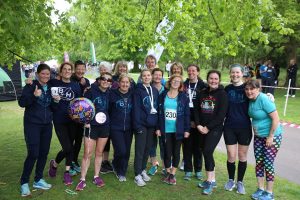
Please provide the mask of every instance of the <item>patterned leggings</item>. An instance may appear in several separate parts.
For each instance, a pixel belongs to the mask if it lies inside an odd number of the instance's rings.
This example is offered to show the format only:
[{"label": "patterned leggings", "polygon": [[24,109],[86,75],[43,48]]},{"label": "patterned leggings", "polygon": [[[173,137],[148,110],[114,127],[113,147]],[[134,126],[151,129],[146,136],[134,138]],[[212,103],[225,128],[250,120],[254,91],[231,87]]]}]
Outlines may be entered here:
[{"label": "patterned leggings", "polygon": [[254,151],[256,162],[256,177],[264,177],[264,173],[266,173],[266,181],[274,181],[274,173],[275,175],[274,168],[274,161],[281,144],[282,139],[282,135],[277,135],[279,136],[274,136],[274,140],[273,138],[274,143],[271,147],[267,147],[266,144],[266,137],[261,138],[256,136],[254,138]]}]

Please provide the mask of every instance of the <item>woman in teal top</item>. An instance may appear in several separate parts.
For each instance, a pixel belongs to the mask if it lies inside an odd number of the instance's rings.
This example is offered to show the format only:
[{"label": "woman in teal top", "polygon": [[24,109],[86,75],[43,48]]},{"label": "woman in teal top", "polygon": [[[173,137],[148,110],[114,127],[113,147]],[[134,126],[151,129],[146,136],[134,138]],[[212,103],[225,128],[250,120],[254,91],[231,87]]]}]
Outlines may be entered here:
[{"label": "woman in teal top", "polygon": [[[250,101],[249,104],[249,109],[248,111],[249,115],[252,119],[252,123],[254,134],[254,151],[256,162],[256,173],[258,188],[256,192],[252,194],[252,199],[266,200],[270,200],[274,199],[273,191],[274,177],[274,161],[281,144],[282,138],[282,128],[279,122],[279,117],[276,108],[275,104],[265,94],[260,92],[260,83],[256,80],[251,80],[245,83],[245,90],[246,94]],[[264,176],[266,176],[266,190],[264,187]]]},{"label": "woman in teal top", "polygon": [[175,175],[179,164],[180,158],[180,149],[183,138],[189,137],[190,121],[190,116],[189,101],[187,97],[183,91],[183,81],[181,75],[172,75],[168,81],[166,85],[167,90],[162,93],[159,97],[159,126],[157,129],[156,133],[158,136],[165,135],[164,144],[164,162],[167,173],[167,176],[162,180],[168,184],[175,185],[176,181]]}]

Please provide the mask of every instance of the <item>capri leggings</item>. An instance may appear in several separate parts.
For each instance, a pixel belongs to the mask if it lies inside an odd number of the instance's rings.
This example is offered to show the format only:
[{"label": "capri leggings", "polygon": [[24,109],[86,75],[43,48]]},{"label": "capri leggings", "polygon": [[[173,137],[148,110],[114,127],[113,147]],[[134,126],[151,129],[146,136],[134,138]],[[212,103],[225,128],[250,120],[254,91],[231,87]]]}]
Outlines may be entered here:
[{"label": "capri leggings", "polygon": [[266,144],[266,137],[260,138],[262,137],[255,136],[254,139],[254,151],[256,162],[256,177],[264,177],[264,174],[266,174],[266,181],[274,181],[274,173],[275,175],[274,168],[274,161],[281,144],[282,139],[282,135],[277,135],[279,136],[274,136],[274,140],[273,138],[274,143],[271,147],[267,147]]}]

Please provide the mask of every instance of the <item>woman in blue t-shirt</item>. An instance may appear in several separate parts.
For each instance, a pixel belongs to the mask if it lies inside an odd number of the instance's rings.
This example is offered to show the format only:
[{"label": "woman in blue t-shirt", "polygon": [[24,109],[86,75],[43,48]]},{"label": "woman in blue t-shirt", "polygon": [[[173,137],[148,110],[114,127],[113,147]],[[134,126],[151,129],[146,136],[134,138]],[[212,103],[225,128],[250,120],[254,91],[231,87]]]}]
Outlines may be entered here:
[{"label": "woman in blue t-shirt", "polygon": [[[268,96],[260,92],[260,83],[256,80],[251,80],[245,83],[245,90],[246,94],[250,101],[249,104],[249,109],[248,111],[249,115],[252,119],[252,125],[254,133],[254,151],[256,162],[256,173],[258,188],[256,192],[251,195],[253,199],[265,200],[269,200],[274,199],[273,191],[274,177],[274,161],[280,147],[282,139],[282,128],[279,121],[279,117],[274,102],[271,101]],[[264,189],[264,176],[266,176],[266,189]]]},{"label": "woman in blue t-shirt", "polygon": [[178,75],[172,75],[168,81],[166,85],[167,90],[162,93],[159,97],[159,125],[156,132],[157,136],[165,135],[164,148],[164,161],[165,167],[167,171],[167,176],[162,180],[166,183],[172,185],[176,185],[176,180],[175,175],[179,164],[180,158],[180,150],[183,138],[189,137],[190,123],[190,116],[189,101],[187,97],[183,91],[183,83],[182,76]]}]

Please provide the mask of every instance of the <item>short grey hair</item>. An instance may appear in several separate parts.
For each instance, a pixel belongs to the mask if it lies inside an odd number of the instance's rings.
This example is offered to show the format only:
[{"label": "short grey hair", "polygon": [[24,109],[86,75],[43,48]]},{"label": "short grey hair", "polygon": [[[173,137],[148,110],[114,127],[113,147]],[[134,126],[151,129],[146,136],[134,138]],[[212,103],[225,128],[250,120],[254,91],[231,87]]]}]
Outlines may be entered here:
[{"label": "short grey hair", "polygon": [[100,62],[99,66],[99,70],[101,67],[105,67],[109,73],[110,72],[112,71],[112,64],[106,61],[101,61],[103,62]]}]

